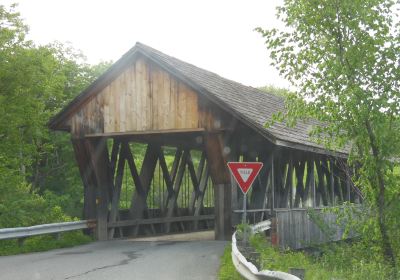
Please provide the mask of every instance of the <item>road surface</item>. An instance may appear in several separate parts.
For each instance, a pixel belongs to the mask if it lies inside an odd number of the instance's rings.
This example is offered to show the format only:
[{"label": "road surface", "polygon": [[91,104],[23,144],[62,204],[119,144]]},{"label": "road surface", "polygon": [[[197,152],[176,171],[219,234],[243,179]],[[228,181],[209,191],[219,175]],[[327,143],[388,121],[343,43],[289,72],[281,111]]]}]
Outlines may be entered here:
[{"label": "road surface", "polygon": [[103,242],[97,242],[72,248],[53,250],[48,252],[27,254],[14,256],[0,257],[0,280],[40,280],[61,279],[70,280],[93,279],[100,280],[104,279],[111,280],[147,279],[200,280],[216,279],[220,261],[219,260],[227,243],[222,241],[201,240],[193,241],[176,241],[172,238],[165,241],[118,240]]}]

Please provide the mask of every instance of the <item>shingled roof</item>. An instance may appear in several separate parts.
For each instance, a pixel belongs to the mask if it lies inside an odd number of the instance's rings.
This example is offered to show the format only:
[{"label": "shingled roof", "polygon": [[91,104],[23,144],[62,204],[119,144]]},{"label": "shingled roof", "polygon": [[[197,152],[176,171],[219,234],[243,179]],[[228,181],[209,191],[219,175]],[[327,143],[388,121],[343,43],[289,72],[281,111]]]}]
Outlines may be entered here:
[{"label": "shingled roof", "polygon": [[[157,50],[138,42],[134,47],[123,56],[104,74],[69,104],[48,123],[51,128],[55,128],[58,123],[68,115],[72,108],[83,102],[95,91],[94,89],[102,86],[107,78],[115,69],[120,67],[132,59],[139,53],[147,57],[172,74],[176,76],[193,88],[199,93],[206,96],[221,107],[257,131],[266,138],[273,143],[280,146],[284,146],[326,154],[331,154],[323,146],[316,143],[310,138],[309,133],[313,124],[317,123],[312,121],[305,123],[299,121],[295,127],[288,127],[284,123],[276,122],[271,126],[265,128],[265,124],[271,120],[274,114],[285,111],[285,106],[283,98],[260,90],[222,77],[212,72],[200,68],[171,56],[169,56]],[[340,153],[336,155],[344,154],[346,153]]]}]

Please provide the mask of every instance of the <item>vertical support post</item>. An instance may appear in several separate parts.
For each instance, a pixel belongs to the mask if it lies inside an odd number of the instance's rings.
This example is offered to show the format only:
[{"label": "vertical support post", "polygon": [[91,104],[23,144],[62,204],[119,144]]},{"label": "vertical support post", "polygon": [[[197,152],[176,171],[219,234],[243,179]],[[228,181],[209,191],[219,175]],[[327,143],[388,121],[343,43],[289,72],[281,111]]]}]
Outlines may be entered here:
[{"label": "vertical support post", "polygon": [[[243,212],[242,223],[243,225],[247,224],[247,195],[245,192],[243,195]],[[245,226],[243,232],[243,238],[244,242],[247,242],[248,240],[247,230],[248,230],[247,226]]]},{"label": "vertical support post", "polygon": [[279,246],[279,241],[277,229],[277,221],[278,223],[276,216],[275,216],[271,218],[271,229],[270,234],[271,242],[272,246],[276,247]]},{"label": "vertical support post", "polygon": [[205,136],[205,148],[210,170],[211,177],[214,186],[215,202],[214,210],[215,212],[215,239],[220,240],[229,240],[231,237],[231,197],[232,199],[230,176],[227,165],[226,158],[230,155],[223,152],[230,149],[225,149],[223,134],[211,133],[207,133]]},{"label": "vertical support post", "polygon": [[316,207],[316,197],[315,180],[315,171],[314,160],[310,160],[309,162],[311,165],[310,183],[311,185],[311,197],[312,207]]},{"label": "vertical support post", "polygon": [[247,194],[244,194],[243,197],[243,212],[242,223],[245,224],[247,223]]},{"label": "vertical support post", "polygon": [[84,188],[84,200],[83,219],[96,219],[96,180],[87,150],[85,146],[84,140],[80,139],[75,139],[71,139],[71,140],[79,170],[83,184]]},{"label": "vertical support post", "polygon": [[333,164],[333,160],[331,160],[329,161],[330,165],[330,184],[331,192],[332,206],[335,206],[335,199],[334,182],[334,177]]},{"label": "vertical support post", "polygon": [[275,208],[275,175],[274,158],[274,154],[272,154],[271,157],[271,174],[270,178],[271,182],[271,204],[270,202],[271,208],[271,216]]},{"label": "vertical support post", "polygon": [[[239,195],[238,189],[239,189],[233,176],[234,175],[230,175],[231,193],[231,210],[239,210]],[[231,146],[231,152],[230,152],[228,160],[231,161],[237,162],[239,160],[238,143],[239,142],[233,142]],[[231,223],[233,226],[239,224],[240,222],[240,218],[239,214],[232,214]]]},{"label": "vertical support post", "polygon": [[350,183],[351,177],[350,170],[347,164],[345,165],[346,173],[345,171],[346,175],[346,197],[348,202],[351,202],[351,181]]},{"label": "vertical support post", "polygon": [[288,166],[287,179],[285,180],[289,180],[287,185],[289,188],[288,193],[289,191],[288,197],[289,195],[289,207],[290,209],[293,208],[293,159],[292,155],[290,155],[289,160]]},{"label": "vertical support post", "polygon": [[97,207],[97,225],[96,229],[97,233],[97,238],[99,241],[108,240],[108,230],[107,226],[109,197],[108,196],[109,185],[112,184],[111,177],[110,179],[109,161],[107,149],[106,140],[102,138],[103,139],[86,139],[85,142],[90,158],[94,171],[97,183],[97,189],[98,189],[96,201]]}]

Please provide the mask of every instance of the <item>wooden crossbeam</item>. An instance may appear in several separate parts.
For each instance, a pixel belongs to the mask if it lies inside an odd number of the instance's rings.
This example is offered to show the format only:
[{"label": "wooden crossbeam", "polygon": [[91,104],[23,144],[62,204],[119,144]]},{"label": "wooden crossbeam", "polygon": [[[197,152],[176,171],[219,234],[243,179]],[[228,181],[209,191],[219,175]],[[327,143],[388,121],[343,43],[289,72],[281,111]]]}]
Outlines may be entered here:
[{"label": "wooden crossbeam", "polygon": [[286,168],[286,175],[284,180],[285,180],[283,185],[284,187],[284,193],[282,201],[282,207],[287,208],[289,205],[289,208],[292,208],[292,202],[293,175],[293,169],[292,158],[290,158]]},{"label": "wooden crossbeam", "polygon": [[[144,215],[147,209],[147,197],[148,193],[157,163],[158,157],[157,151],[157,147],[152,144],[148,144],[145,154],[142,166],[140,173],[140,180],[137,181],[142,184],[140,192],[137,185],[136,190],[132,198],[131,206],[129,212],[131,219],[141,219]],[[139,230],[139,226],[137,226],[132,233],[136,236]]]},{"label": "wooden crossbeam", "polygon": [[[111,204],[111,209],[109,217],[109,223],[114,223],[117,219],[119,207],[120,197],[123,178],[125,166],[125,160],[127,152],[127,149],[129,149],[127,141],[122,144],[121,150],[119,156],[114,185],[114,187]],[[109,239],[113,238],[114,234],[114,228],[110,228],[109,231],[108,235]]]},{"label": "wooden crossbeam", "polygon": [[97,183],[92,164],[90,160],[90,156],[85,146],[84,140],[80,139],[71,139],[75,154],[76,159],[79,169],[80,174],[83,182],[84,188],[84,202],[83,217],[88,220],[96,218],[96,189]]},{"label": "wooden crossbeam", "polygon": [[[197,198],[195,206],[194,215],[195,217],[200,216],[201,212],[203,208],[203,203],[206,190],[208,184],[207,184],[209,177],[209,168],[207,163],[206,162],[204,169],[204,174],[200,177],[199,192],[198,198]],[[198,228],[198,223],[196,220],[194,223],[194,229],[197,230]]]},{"label": "wooden crossbeam", "polygon": [[[324,174],[321,165],[321,161],[319,160],[318,159],[315,163],[317,172],[318,180],[318,190],[321,195],[322,201],[324,206],[327,206],[328,204],[328,200],[326,188],[324,178]],[[315,206],[319,206],[319,202],[318,204]]]},{"label": "wooden crossbeam", "polygon": [[[163,207],[166,211],[168,207],[168,203],[173,194],[174,193],[173,188],[177,173],[179,165],[180,162],[182,157],[183,151],[180,147],[178,147],[175,153],[174,160],[171,169],[171,170],[170,174],[167,167],[163,173],[163,175],[165,171],[165,175],[164,179],[167,185],[167,190],[164,196],[166,197],[165,203]],[[168,180],[168,184],[167,181],[166,180]],[[168,186],[170,183],[169,187]]]},{"label": "wooden crossbeam", "polygon": [[194,189],[197,193],[198,190],[198,180],[194,166],[193,161],[191,156],[190,151],[188,152],[187,163],[188,169]]},{"label": "wooden crossbeam", "polygon": [[[167,212],[169,200],[171,199],[174,193],[174,184],[178,170],[179,164],[181,160],[183,152],[183,150],[182,149],[178,147],[175,153],[174,160],[172,166],[170,174],[166,165],[164,166],[164,163],[161,163],[163,167],[162,166],[164,180],[167,186],[167,190],[164,196],[166,199],[164,203],[163,208]],[[163,215],[166,214],[167,213],[163,213]],[[164,155],[161,156],[164,157]]]},{"label": "wooden crossbeam", "polygon": [[295,166],[295,170],[297,182],[296,187],[296,191],[294,203],[294,208],[298,208],[300,203],[300,199],[304,196],[304,182],[303,182],[305,167],[305,161],[301,161],[294,165]]},{"label": "wooden crossbeam", "polygon": [[333,174],[335,179],[334,180],[334,189],[336,194],[338,195],[340,203],[341,202],[345,201],[344,200],[343,192],[342,192],[340,176],[339,169],[337,165],[337,162],[333,161],[333,167],[332,165]]},{"label": "wooden crossbeam", "polygon": [[200,161],[198,167],[197,173],[193,175],[190,176],[194,177],[193,176],[197,177],[195,183],[192,178],[192,181],[194,188],[192,192],[190,201],[189,206],[189,215],[193,215],[195,210],[195,204],[200,194],[200,183],[204,168],[206,159],[205,152],[202,152]]},{"label": "wooden crossbeam", "polygon": [[143,219],[137,219],[118,221],[111,223],[107,224],[109,228],[122,227],[145,225],[160,224],[176,222],[188,222],[192,221],[196,222],[204,220],[214,220],[216,216],[212,215],[201,215],[199,216],[188,216],[172,217],[168,218],[164,217],[159,218]]},{"label": "wooden crossbeam", "polygon": [[[271,206],[269,205],[268,204],[268,194],[270,193],[271,185],[271,181],[270,177],[272,176],[272,171],[271,173],[272,166],[269,166],[269,169],[266,169],[265,172],[268,175],[264,176],[266,177],[266,186],[264,191],[264,195],[262,207],[261,209],[265,209]],[[260,221],[263,221],[265,212],[262,212],[261,214]]]},{"label": "wooden crossbeam", "polygon": [[117,139],[115,139],[113,143],[110,159],[110,163],[111,173],[114,177],[117,162],[117,158],[120,151],[120,141]]},{"label": "wooden crossbeam", "polygon": [[168,198],[169,194],[172,194],[173,190],[173,182],[170,176],[163,151],[161,148],[158,151],[159,163],[163,174],[163,178],[166,184],[168,194],[167,196]]},{"label": "wooden crossbeam", "polygon": [[332,206],[335,206],[336,202],[335,189],[334,177],[333,160],[330,160],[329,162],[330,180],[330,189],[332,202]]},{"label": "wooden crossbeam", "polygon": [[125,152],[125,156],[129,167],[134,184],[136,188],[136,190],[139,194],[144,195],[144,191],[142,182],[137,169],[135,162],[128,144],[128,145],[124,152]]},{"label": "wooden crossbeam", "polygon": [[309,193],[311,188],[312,180],[314,180],[313,176],[314,166],[314,162],[311,160],[307,160],[307,173],[306,177],[305,188],[302,199],[303,207],[304,207],[307,201]]},{"label": "wooden crossbeam", "polygon": [[[165,217],[169,218],[173,216],[175,210],[177,205],[177,201],[180,189],[181,189],[181,185],[187,162],[189,151],[185,150],[183,154],[182,159],[179,166],[176,178],[174,182],[174,187],[172,197],[168,198],[167,212],[167,216]],[[170,233],[171,223],[166,223],[165,225],[165,229],[166,233]]]}]

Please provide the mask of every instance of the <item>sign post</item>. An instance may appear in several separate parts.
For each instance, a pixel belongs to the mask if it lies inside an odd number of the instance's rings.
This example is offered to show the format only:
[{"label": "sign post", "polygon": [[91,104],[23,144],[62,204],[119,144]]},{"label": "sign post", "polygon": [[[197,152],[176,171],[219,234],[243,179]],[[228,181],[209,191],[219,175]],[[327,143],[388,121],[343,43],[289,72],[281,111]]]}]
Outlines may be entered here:
[{"label": "sign post", "polygon": [[[242,223],[245,224],[247,223],[247,193],[255,179],[259,173],[264,163],[258,162],[228,162],[228,167],[231,173],[235,179],[243,193],[243,212]],[[246,242],[246,229],[244,232],[244,239]]]}]

